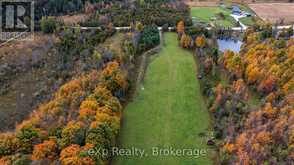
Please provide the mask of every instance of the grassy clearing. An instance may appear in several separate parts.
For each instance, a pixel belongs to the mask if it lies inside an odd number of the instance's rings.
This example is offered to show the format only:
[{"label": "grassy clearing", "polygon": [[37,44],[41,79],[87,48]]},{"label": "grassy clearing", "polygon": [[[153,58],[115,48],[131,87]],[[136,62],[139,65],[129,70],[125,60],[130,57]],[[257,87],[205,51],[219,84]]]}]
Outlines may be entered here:
[{"label": "grassy clearing", "polygon": [[243,17],[245,18],[241,18],[240,21],[241,22],[246,25],[249,26],[251,26],[255,24],[255,23],[252,17]]},{"label": "grassy clearing", "polygon": [[216,24],[220,26],[227,27],[233,27],[235,23],[235,20],[230,16],[231,12],[230,10],[225,8],[219,7],[192,7],[191,10],[191,15],[197,19],[198,19],[202,22],[206,23],[213,22],[212,18],[216,18],[216,14],[221,13],[223,13],[225,17],[225,19],[224,20],[216,19]]},{"label": "grassy clearing", "polygon": [[122,48],[121,44],[122,45],[124,40],[124,38],[123,40],[124,36],[124,33],[120,33],[118,32],[116,33],[112,36],[106,39],[104,43],[102,43],[99,47],[98,45],[97,49],[102,49],[106,48],[111,52],[112,52],[117,56],[118,56],[122,59],[127,57],[127,56]]},{"label": "grassy clearing", "polygon": [[[212,164],[210,158],[212,154],[212,149],[207,148],[205,137],[200,137],[198,133],[207,133],[209,125],[209,115],[201,95],[199,83],[196,77],[196,67],[190,52],[179,48],[176,34],[172,33],[165,33],[165,44],[159,54],[153,58],[148,68],[143,86],[145,87],[139,91],[135,99],[128,105],[124,111],[122,128],[120,133],[119,142],[121,148],[127,148],[134,147],[142,149],[149,155],[141,158],[134,156],[133,157],[121,156],[115,158],[112,164],[119,165],[129,165],[142,164],[150,165],[163,164],[176,165],[181,164],[185,165],[204,164]],[[162,148],[171,147],[179,149],[208,149],[207,155],[198,158],[191,156],[182,156],[178,157],[172,156],[152,156],[152,147],[158,147]]]}]

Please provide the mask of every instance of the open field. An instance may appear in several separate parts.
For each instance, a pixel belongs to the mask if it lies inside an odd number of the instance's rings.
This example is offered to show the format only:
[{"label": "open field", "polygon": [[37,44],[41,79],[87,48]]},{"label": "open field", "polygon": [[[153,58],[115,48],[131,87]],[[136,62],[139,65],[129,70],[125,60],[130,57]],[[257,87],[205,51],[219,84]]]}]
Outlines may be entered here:
[{"label": "open field", "polygon": [[255,24],[255,23],[252,17],[244,17],[240,19],[240,23],[241,22],[247,26],[251,26]]},{"label": "open field", "polygon": [[[14,128],[15,124],[22,121],[23,119],[27,117],[34,107],[40,103],[36,98],[38,94],[38,88],[44,87],[45,82],[49,82],[46,76],[47,74],[36,66],[38,66],[45,61],[47,61],[47,65],[49,64],[48,60],[53,58],[47,55],[47,54],[53,46],[56,40],[53,36],[49,35],[44,35],[36,33],[33,41],[14,41],[5,45],[1,46],[0,57],[0,122],[1,126],[0,131],[6,130]],[[43,79],[43,84],[39,82]],[[51,91],[47,89],[43,90]],[[46,98],[45,96],[42,97]]]},{"label": "open field", "polygon": [[195,1],[187,0],[183,0],[185,3],[191,7],[213,7],[218,6],[218,0],[212,1]]},{"label": "open field", "polygon": [[79,23],[84,22],[88,19],[89,15],[85,14],[80,14],[76,15],[66,15],[57,17],[57,19],[62,20],[65,25],[69,25],[70,26],[75,25]]},{"label": "open field", "polygon": [[201,22],[210,23],[208,22],[213,22],[215,21],[211,20],[212,18],[216,17],[216,14],[221,13],[223,13],[225,17],[226,18],[222,20],[217,18],[216,19],[216,24],[220,26],[227,27],[233,27],[235,22],[235,20],[230,16],[231,12],[229,9],[227,9],[220,7],[192,7],[191,9],[191,13],[192,17],[193,17],[200,20]]},{"label": "open field", "polygon": [[[125,157],[127,156],[116,157],[112,163],[116,165],[143,164],[149,165],[162,164],[176,165],[181,164],[189,165],[200,164],[211,164],[210,158],[212,154],[206,145],[206,138],[198,136],[201,133],[207,133],[209,124],[209,115],[201,95],[199,83],[196,77],[196,67],[191,53],[178,47],[176,34],[168,33],[165,36],[165,45],[158,55],[153,56],[147,71],[144,83],[141,89],[136,97],[124,110],[122,126],[119,138],[119,143],[121,148],[127,148],[134,147],[144,149],[148,156],[142,157]],[[208,149],[208,153],[204,156],[197,158],[189,156],[152,156],[152,147],[166,148],[171,147],[178,149]]]},{"label": "open field", "polygon": [[283,18],[284,20],[284,24],[289,24],[294,22],[294,3],[258,3],[254,4],[249,4],[249,6],[258,16],[264,20],[270,21],[272,23],[280,22]]},{"label": "open field", "polygon": [[[191,7],[207,7],[218,6],[221,1],[222,0],[181,0]],[[221,2],[230,3],[246,4],[253,3],[274,3],[281,2],[285,3],[290,1],[288,0],[225,0]]]},{"label": "open field", "polygon": [[285,2],[289,2],[289,0],[228,0],[226,1],[231,1],[235,3],[270,3]]}]

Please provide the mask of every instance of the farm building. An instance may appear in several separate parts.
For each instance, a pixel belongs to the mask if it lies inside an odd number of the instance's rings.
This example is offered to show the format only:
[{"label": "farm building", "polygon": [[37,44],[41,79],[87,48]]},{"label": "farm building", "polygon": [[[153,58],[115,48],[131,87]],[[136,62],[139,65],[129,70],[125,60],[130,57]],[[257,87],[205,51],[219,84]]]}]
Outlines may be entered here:
[{"label": "farm building", "polygon": [[233,6],[232,9],[232,14],[237,15],[242,15],[242,13],[241,9],[237,6]]}]

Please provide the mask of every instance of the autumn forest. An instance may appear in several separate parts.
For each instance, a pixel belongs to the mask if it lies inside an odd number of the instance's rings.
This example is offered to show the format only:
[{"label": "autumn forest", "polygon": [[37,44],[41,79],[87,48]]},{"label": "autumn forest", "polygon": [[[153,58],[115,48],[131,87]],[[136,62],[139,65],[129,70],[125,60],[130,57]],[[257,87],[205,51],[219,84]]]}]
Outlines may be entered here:
[{"label": "autumn forest", "polygon": [[[293,26],[286,22],[281,13],[280,21],[273,22],[263,18],[254,6],[256,2],[235,1],[137,0],[35,0],[34,18],[26,15],[22,20],[27,25],[34,24],[34,31],[24,38],[16,37],[6,40],[0,37],[0,125],[0,165],[134,165],[138,164],[201,165],[292,165],[294,161],[294,37]],[[284,1],[278,3],[294,5]],[[273,2],[262,2],[266,5]],[[1,9],[5,7],[0,3]]]}]

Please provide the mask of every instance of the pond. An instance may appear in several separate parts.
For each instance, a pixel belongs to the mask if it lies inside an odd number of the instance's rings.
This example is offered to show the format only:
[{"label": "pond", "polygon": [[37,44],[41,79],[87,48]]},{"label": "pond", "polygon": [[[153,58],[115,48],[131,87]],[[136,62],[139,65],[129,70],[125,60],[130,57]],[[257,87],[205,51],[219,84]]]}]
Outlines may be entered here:
[{"label": "pond", "polygon": [[242,43],[243,43],[242,41],[230,39],[219,39],[217,40],[218,46],[220,51],[223,52],[226,50],[230,50],[236,53],[238,53],[240,51]]}]

